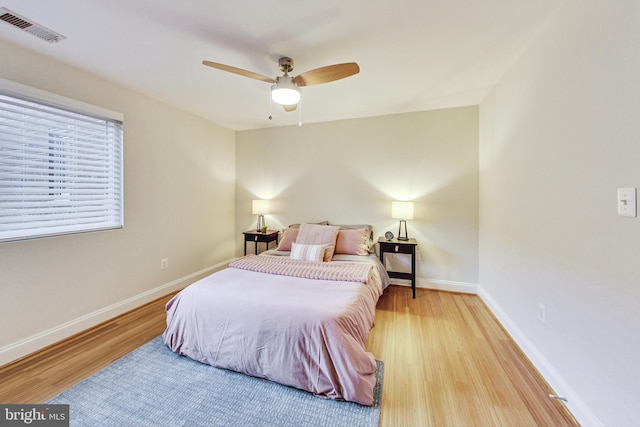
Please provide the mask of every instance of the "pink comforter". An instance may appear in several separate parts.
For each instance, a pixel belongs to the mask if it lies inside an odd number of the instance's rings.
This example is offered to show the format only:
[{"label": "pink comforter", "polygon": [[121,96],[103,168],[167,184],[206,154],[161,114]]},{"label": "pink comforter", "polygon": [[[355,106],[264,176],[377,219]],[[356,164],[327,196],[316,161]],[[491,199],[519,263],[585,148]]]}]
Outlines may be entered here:
[{"label": "pink comforter", "polygon": [[382,292],[382,275],[374,266],[367,283],[307,279],[229,268],[213,274],[187,287],[166,304],[167,328],[163,334],[164,342],[175,352],[217,367],[229,369],[309,391],[317,395],[333,399],[342,399],[368,405],[372,405],[376,365],[373,355],[367,352],[365,345],[373,321],[376,303]]}]

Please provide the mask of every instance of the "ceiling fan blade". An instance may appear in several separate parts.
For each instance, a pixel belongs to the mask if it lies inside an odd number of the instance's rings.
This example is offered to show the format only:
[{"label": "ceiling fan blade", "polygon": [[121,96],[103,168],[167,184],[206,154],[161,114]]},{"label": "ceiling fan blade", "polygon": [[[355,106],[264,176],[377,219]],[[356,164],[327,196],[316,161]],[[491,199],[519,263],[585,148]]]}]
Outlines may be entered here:
[{"label": "ceiling fan blade", "polygon": [[221,64],[204,60],[206,61],[201,61],[204,65],[243,76],[255,79],[269,83],[276,83],[276,81],[272,78],[256,73],[242,69],[223,64]]},{"label": "ceiling fan blade", "polygon": [[284,110],[287,112],[292,112],[296,110],[297,108],[297,104],[294,104],[290,105],[283,105]]},{"label": "ceiling fan blade", "polygon": [[306,86],[327,83],[348,77],[353,75],[359,73],[360,69],[357,63],[353,62],[348,63],[336,64],[311,70],[303,73],[294,78],[294,82],[299,86]]}]

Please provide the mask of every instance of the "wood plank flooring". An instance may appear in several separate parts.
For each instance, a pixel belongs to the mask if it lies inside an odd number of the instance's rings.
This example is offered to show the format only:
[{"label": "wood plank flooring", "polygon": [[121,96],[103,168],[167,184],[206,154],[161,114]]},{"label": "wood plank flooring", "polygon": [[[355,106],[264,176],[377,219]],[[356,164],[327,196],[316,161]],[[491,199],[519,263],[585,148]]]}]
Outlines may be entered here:
[{"label": "wood plank flooring", "polygon": [[17,361],[0,367],[0,403],[42,403],[140,346],[163,332],[166,325],[164,306],[173,293],[87,330]]},{"label": "wood plank flooring", "polygon": [[[412,299],[410,288],[391,286],[380,299],[376,312],[375,326],[370,335],[367,346],[374,356],[385,363],[381,426],[574,426],[578,425],[560,402],[547,398],[551,391],[477,296],[418,289],[416,299]],[[171,294],[13,363],[0,367],[0,403],[38,403],[43,402],[160,334],[165,328],[164,305]]]},{"label": "wood plank flooring", "polygon": [[381,426],[574,426],[578,425],[561,403],[548,397],[552,391],[493,316],[478,296],[419,289],[416,299],[412,299],[410,289],[396,286],[387,289],[377,305],[375,323],[368,340],[368,350],[385,363]]}]

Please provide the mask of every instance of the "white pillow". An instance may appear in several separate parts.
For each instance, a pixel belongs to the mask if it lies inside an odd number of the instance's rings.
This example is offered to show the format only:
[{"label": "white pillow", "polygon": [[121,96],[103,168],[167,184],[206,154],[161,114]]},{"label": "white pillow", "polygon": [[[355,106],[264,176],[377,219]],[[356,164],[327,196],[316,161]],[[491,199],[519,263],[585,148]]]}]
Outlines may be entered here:
[{"label": "white pillow", "polygon": [[323,261],[324,255],[328,245],[310,245],[300,244],[293,242],[290,254],[290,258],[297,260],[302,260],[319,262]]}]

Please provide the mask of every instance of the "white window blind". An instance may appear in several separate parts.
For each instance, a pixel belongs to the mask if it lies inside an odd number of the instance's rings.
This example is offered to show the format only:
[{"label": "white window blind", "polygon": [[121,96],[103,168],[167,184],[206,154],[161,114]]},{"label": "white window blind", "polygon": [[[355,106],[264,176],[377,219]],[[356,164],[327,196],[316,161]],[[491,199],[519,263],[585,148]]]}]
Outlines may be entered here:
[{"label": "white window blind", "polygon": [[117,228],[123,227],[122,161],[123,140],[122,121],[83,111],[5,90],[0,85],[0,242],[40,237]]}]

